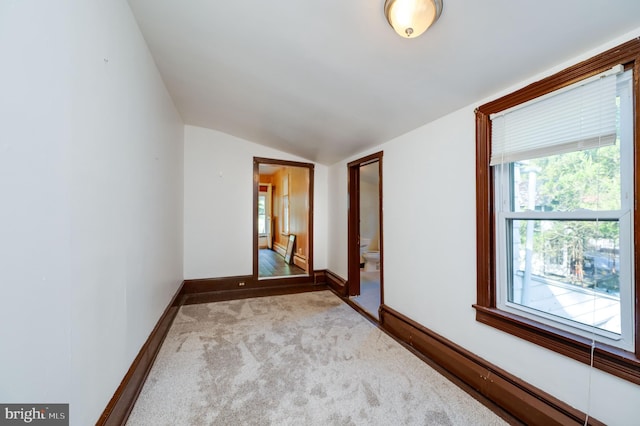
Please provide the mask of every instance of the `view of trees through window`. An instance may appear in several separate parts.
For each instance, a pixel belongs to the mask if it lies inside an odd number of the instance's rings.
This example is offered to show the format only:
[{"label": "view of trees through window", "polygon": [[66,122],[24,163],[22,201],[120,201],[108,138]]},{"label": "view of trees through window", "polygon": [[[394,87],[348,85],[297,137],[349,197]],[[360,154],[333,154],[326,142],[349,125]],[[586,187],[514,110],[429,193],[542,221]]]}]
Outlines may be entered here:
[{"label": "view of trees through window", "polygon": [[[562,316],[602,328],[620,334],[619,311],[619,264],[620,225],[617,219],[602,219],[579,213],[614,211],[621,210],[620,161],[620,150],[617,144],[512,163],[512,212],[574,212],[572,219],[549,219],[547,214],[539,219],[513,219],[509,221],[513,264],[508,297],[509,301],[536,308],[536,298],[534,281],[563,286],[572,292],[571,297],[580,302],[575,290],[582,289],[598,292],[611,299],[611,309],[593,320],[576,318],[575,314],[566,311]],[[542,308],[549,312],[553,308]],[[587,299],[589,292],[583,292]]]}]

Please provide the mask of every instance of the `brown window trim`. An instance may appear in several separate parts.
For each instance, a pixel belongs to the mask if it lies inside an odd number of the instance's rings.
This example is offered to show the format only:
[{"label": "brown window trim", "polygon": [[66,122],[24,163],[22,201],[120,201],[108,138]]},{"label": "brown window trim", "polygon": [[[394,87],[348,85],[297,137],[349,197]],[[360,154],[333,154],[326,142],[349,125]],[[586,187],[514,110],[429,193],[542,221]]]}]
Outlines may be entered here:
[{"label": "brown window trim", "polygon": [[640,259],[640,211],[637,204],[640,197],[640,174],[635,171],[640,162],[640,37],[621,45],[498,99],[481,106],[476,110],[476,200],[477,222],[477,303],[473,305],[476,310],[476,320],[586,364],[591,362],[591,340],[499,309],[496,304],[495,255],[495,212],[493,206],[493,172],[489,165],[491,136],[491,126],[490,115],[518,105],[604,71],[618,64],[624,64],[626,68],[633,68],[634,116],[634,247],[635,303],[634,312],[635,352],[630,352],[597,342],[594,352],[594,367],[639,385],[640,382],[640,270],[637,266]]}]

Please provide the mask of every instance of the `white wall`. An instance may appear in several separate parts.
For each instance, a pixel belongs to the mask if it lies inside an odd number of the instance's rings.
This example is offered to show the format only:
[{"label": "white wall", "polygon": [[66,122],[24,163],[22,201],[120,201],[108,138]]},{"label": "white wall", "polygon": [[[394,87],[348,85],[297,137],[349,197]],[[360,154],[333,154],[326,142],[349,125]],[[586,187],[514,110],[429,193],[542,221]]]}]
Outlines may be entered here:
[{"label": "white wall", "polygon": [[328,251],[327,268],[334,273],[346,279],[348,275],[348,253],[348,208],[349,204],[348,193],[348,180],[347,161],[337,163],[328,168],[328,191],[329,195],[328,206],[328,241],[332,249]]},{"label": "white wall", "polygon": [[[191,126],[185,126],[184,181],[184,267],[185,279],[225,277],[252,274],[253,256],[253,158],[257,157],[306,162],[310,161],[213,130]],[[314,178],[314,269],[326,269],[327,181],[327,167],[315,163]]]},{"label": "white wall", "polygon": [[69,261],[71,256],[70,225],[69,150],[71,102],[68,94],[72,72],[67,46],[70,42],[68,8],[51,3],[23,2],[0,2],[0,51],[3,55],[0,70],[0,287],[2,304],[0,314],[0,402],[40,401],[69,402],[71,388],[71,363],[69,347],[71,342],[70,315],[71,275]]},{"label": "white wall", "polygon": [[[514,87],[455,112],[380,146],[331,166],[329,170],[329,214],[331,255],[328,260],[328,269],[347,278],[347,205],[346,166],[348,162],[383,149],[383,209],[385,303],[389,306],[487,360],[579,409],[609,424],[624,425],[637,424],[640,387],[567,358],[477,322],[472,304],[476,301],[475,133],[474,108],[518,88]],[[548,75],[630,39],[631,34],[548,71]],[[538,76],[518,86],[524,86],[544,76]],[[589,399],[588,386],[591,379],[591,394]]]},{"label": "white wall", "polygon": [[0,402],[48,402],[71,403],[71,425],[95,423],[182,280],[182,210],[183,124],[164,86],[125,0],[47,2],[22,0],[0,3],[0,51],[3,57],[0,72],[0,258],[0,285],[4,302],[0,314]]}]

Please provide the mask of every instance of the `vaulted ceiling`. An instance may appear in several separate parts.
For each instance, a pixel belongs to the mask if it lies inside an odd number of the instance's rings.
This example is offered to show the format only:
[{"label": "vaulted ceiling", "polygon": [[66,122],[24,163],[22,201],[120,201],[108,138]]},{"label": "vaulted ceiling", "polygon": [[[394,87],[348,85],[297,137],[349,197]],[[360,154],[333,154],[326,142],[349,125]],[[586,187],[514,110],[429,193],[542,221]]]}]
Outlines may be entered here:
[{"label": "vaulted ceiling", "polygon": [[201,0],[128,0],[168,89],[185,123],[210,128],[326,164],[330,164],[391,139],[517,83],[625,33],[640,27],[640,0],[548,0],[526,1],[502,0],[444,0],[443,12],[438,22],[419,38],[409,40],[399,37],[387,23],[383,13],[384,0],[241,0],[223,1]]}]

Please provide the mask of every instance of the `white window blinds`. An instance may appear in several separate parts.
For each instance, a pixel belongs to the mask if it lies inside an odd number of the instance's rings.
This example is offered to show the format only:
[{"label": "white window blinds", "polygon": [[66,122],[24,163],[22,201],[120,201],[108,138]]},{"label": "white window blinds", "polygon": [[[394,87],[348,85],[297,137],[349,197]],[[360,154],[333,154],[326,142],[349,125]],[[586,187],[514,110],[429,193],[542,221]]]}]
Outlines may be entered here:
[{"label": "white window blinds", "polygon": [[616,139],[616,120],[617,116],[616,93],[617,76],[622,70],[623,66],[619,65],[608,71],[570,86],[491,116],[492,124],[492,147],[490,165],[494,165],[542,157],[613,144]]}]

